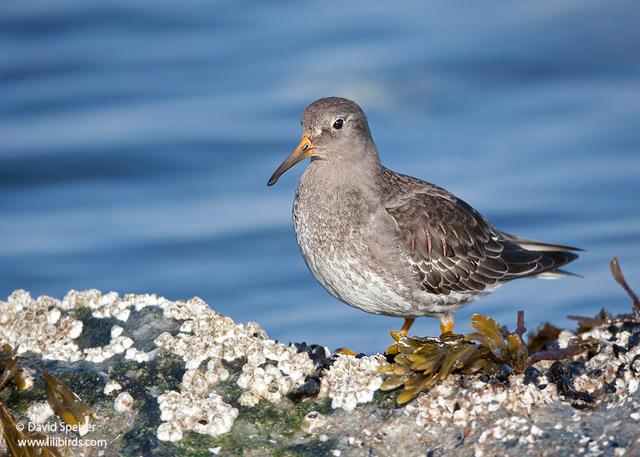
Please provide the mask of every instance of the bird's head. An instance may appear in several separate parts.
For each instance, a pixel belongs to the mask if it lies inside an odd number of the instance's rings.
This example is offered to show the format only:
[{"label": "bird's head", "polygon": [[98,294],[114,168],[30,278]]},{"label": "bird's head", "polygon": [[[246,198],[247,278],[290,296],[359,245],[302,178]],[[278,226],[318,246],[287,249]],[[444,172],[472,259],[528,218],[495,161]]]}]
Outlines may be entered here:
[{"label": "bird's head", "polygon": [[268,181],[269,186],[275,184],[281,175],[298,163],[308,157],[315,159],[331,161],[337,164],[346,160],[353,163],[373,155],[377,161],[377,154],[373,145],[366,116],[362,109],[353,101],[338,97],[329,97],[320,99],[312,103],[305,109],[301,121],[303,135],[298,145],[285,161],[281,164]]}]

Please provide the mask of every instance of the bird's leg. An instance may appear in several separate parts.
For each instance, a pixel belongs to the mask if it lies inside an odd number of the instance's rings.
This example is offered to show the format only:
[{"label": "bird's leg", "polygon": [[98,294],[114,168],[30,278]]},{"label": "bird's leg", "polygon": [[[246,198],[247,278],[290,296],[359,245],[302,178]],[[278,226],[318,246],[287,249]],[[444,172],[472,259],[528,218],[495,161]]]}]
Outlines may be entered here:
[{"label": "bird's leg", "polygon": [[400,331],[401,336],[406,336],[409,330],[413,324],[415,320],[415,318],[405,318],[404,321],[403,325]]},{"label": "bird's leg", "polygon": [[443,334],[449,332],[453,332],[454,326],[454,319],[452,316],[448,315],[440,318],[441,323],[440,324],[441,333]]}]

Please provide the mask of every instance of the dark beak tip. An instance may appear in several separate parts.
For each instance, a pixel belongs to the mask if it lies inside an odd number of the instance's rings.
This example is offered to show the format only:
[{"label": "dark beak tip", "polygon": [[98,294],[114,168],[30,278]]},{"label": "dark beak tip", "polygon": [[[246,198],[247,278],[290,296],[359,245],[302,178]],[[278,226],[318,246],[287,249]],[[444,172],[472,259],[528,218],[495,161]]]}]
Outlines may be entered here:
[{"label": "dark beak tip", "polygon": [[270,187],[274,185],[277,182],[278,178],[272,177],[268,180],[267,185],[269,187]]}]

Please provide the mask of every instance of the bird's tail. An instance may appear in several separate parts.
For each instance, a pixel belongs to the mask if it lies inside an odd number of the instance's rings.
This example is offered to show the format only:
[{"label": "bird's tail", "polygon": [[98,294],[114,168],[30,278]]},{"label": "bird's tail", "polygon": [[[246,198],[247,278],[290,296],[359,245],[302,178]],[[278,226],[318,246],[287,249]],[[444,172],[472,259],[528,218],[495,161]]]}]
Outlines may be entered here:
[{"label": "bird's tail", "polygon": [[577,252],[581,252],[584,250],[579,248],[570,246],[542,242],[523,238],[503,232],[502,235],[505,239],[514,243],[523,249],[541,254],[541,258],[537,261],[537,272],[532,274],[544,279],[556,279],[563,276],[580,276],[560,268],[578,258]]},{"label": "bird's tail", "polygon": [[[518,236],[503,232],[500,234],[506,239],[513,242],[523,248],[528,250],[537,251],[548,251],[561,252],[582,251],[584,250],[576,247],[547,243],[523,238]],[[567,263],[576,258],[574,258],[565,263]]]},{"label": "bird's tail", "polygon": [[553,262],[553,267],[545,270],[536,275],[538,278],[545,279],[557,279],[566,276],[571,276],[582,277],[579,275],[563,269],[561,267],[571,262],[579,257],[578,255],[573,252],[563,251],[537,251],[542,253],[546,257],[550,257]]}]

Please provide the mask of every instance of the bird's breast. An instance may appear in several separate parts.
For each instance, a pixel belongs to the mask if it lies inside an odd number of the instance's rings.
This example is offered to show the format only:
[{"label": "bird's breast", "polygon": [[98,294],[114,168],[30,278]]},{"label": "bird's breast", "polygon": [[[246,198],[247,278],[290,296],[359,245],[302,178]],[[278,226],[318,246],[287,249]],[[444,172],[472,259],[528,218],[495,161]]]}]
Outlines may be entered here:
[{"label": "bird's breast", "polygon": [[331,256],[338,250],[355,248],[354,242],[362,232],[363,221],[349,217],[349,213],[359,210],[348,202],[351,198],[345,195],[341,196],[337,195],[317,194],[307,186],[301,184],[297,190],[293,208],[293,220],[297,241],[306,260],[311,261],[319,257],[325,258]]},{"label": "bird's breast", "polygon": [[293,218],[297,241],[307,266],[318,281],[336,298],[346,303],[369,312],[379,314],[389,314],[394,305],[403,309],[397,313],[404,313],[409,305],[401,295],[402,284],[398,282],[397,278],[383,267],[372,240],[372,235],[375,230],[376,209],[366,204],[357,192],[335,192],[330,195],[320,195],[302,182],[297,191],[293,209]]}]

